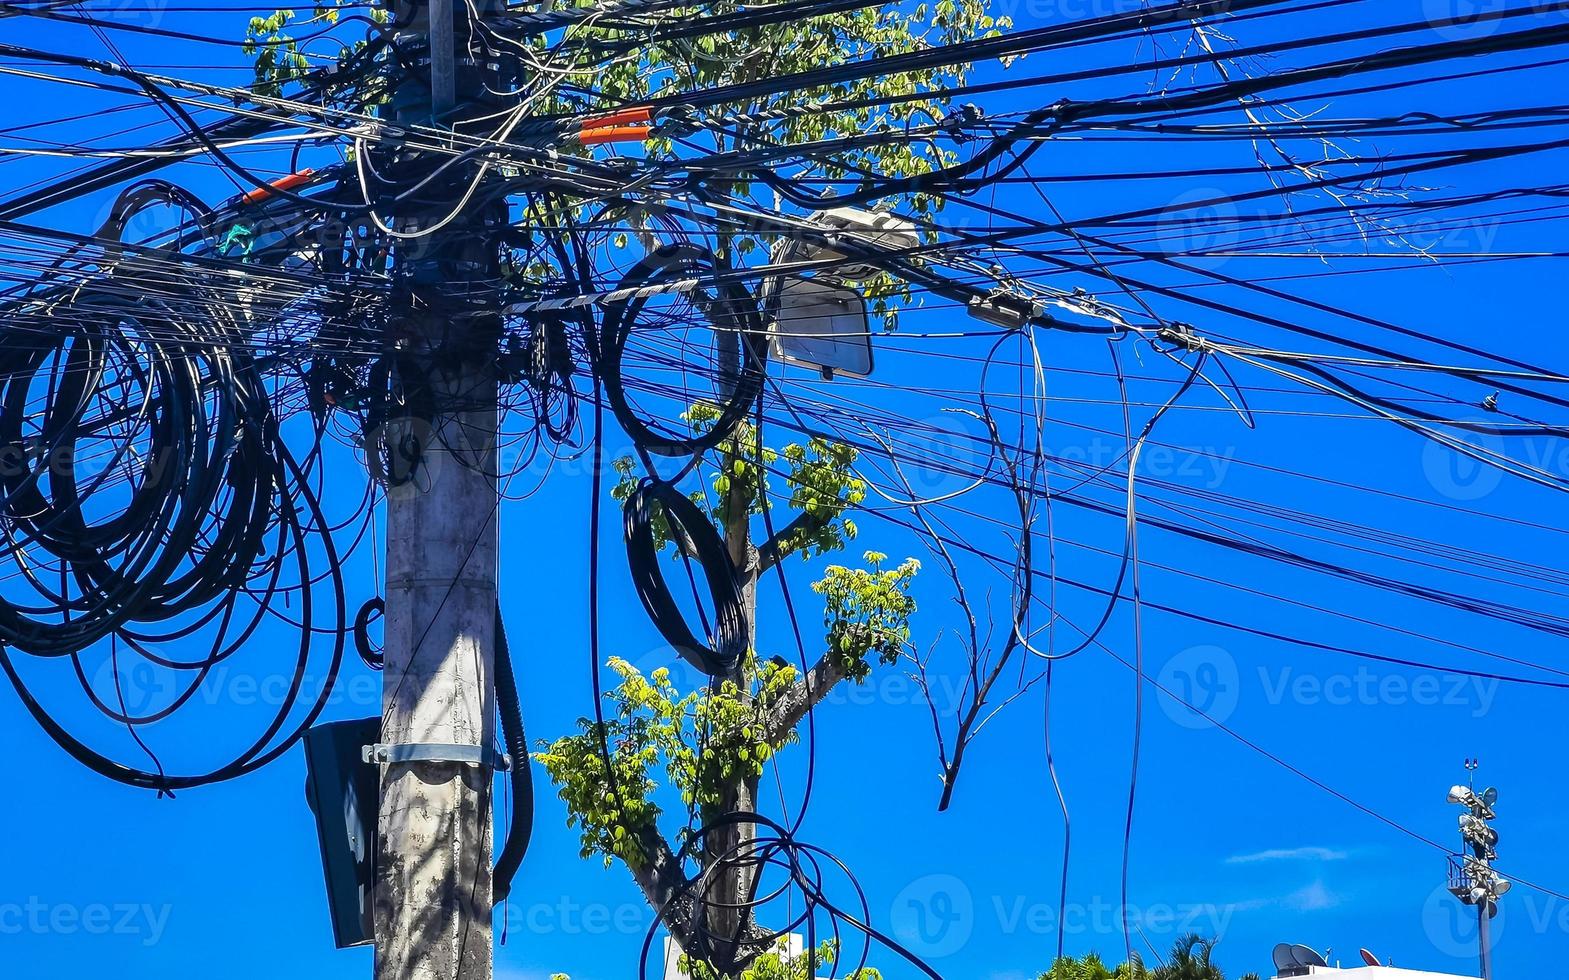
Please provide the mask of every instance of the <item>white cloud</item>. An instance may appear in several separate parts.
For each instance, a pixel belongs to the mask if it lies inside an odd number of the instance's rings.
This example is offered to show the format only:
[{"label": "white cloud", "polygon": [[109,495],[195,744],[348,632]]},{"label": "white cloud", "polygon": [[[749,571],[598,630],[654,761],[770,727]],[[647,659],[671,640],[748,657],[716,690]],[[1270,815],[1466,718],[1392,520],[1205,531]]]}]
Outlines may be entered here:
[{"label": "white cloud", "polygon": [[1226,859],[1226,864],[1247,864],[1286,861],[1339,861],[1349,858],[1348,852],[1322,847],[1309,846],[1289,849],[1272,849],[1248,854],[1234,855]]},{"label": "white cloud", "polygon": [[1287,896],[1282,903],[1285,907],[1298,911],[1316,911],[1335,907],[1340,904],[1340,899],[1326,887],[1322,881],[1316,881],[1311,884]]},{"label": "white cloud", "polygon": [[1322,880],[1316,880],[1310,884],[1287,894],[1258,897],[1226,904],[1228,913],[1253,912],[1274,909],[1283,909],[1295,912],[1313,912],[1337,907],[1342,904],[1342,896],[1331,891]]}]

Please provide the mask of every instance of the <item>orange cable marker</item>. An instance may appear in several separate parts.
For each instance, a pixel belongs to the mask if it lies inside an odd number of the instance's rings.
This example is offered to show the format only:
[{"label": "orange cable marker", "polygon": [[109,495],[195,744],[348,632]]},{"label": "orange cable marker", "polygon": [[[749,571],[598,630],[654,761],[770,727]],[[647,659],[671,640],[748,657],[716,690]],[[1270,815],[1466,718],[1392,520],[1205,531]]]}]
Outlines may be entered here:
[{"label": "orange cable marker", "polygon": [[614,142],[646,140],[652,134],[654,127],[650,125],[630,125],[626,126],[609,126],[585,130],[579,133],[578,140],[584,146]]},{"label": "orange cable marker", "polygon": [[240,201],[242,205],[254,204],[271,197],[275,190],[281,190],[288,191],[306,184],[315,174],[314,169],[307,168],[295,173],[278,179],[270,183],[267,188],[260,188],[254,189],[242,195]]},{"label": "orange cable marker", "polygon": [[654,108],[647,106],[623,109],[608,115],[587,120],[580,125],[580,130],[585,132],[603,128],[623,125],[652,122],[654,112]]}]

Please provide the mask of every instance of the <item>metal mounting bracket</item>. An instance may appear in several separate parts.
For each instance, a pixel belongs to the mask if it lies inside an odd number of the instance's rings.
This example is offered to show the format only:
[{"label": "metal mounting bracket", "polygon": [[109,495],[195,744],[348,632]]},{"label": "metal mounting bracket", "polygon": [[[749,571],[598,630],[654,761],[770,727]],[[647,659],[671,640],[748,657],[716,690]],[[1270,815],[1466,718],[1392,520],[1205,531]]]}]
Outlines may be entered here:
[{"label": "metal mounting bracket", "polygon": [[376,743],[363,747],[363,758],[366,763],[383,764],[417,762],[444,762],[486,766],[502,771],[508,771],[511,767],[511,757],[490,747],[451,743],[418,743],[392,744]]}]

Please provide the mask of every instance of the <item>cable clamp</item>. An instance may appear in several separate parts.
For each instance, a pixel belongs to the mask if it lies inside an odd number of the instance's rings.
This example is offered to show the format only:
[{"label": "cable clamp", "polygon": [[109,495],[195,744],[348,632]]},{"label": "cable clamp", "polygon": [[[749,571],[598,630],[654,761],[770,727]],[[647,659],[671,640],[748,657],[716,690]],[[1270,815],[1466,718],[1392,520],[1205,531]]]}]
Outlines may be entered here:
[{"label": "cable clamp", "polygon": [[939,127],[947,132],[958,143],[969,142],[975,138],[964,130],[984,122],[984,115],[978,107],[973,104],[966,103],[952,108],[940,122]]},{"label": "cable clamp", "polygon": [[491,747],[452,743],[415,743],[393,744],[376,743],[362,747],[363,762],[378,764],[390,764],[416,762],[445,762],[484,766],[501,771],[509,771],[512,763],[510,756]]},{"label": "cable clamp", "polygon": [[1043,312],[1039,304],[1029,297],[1003,287],[999,287],[984,295],[971,295],[966,304],[968,314],[972,317],[1009,330],[1021,330]]},{"label": "cable clamp", "polygon": [[667,106],[662,111],[662,117],[655,129],[656,135],[675,137],[684,137],[699,131],[702,127],[696,114],[690,106],[683,105]]},{"label": "cable clamp", "polygon": [[1180,347],[1191,350],[1203,350],[1206,346],[1206,341],[1197,335],[1192,325],[1184,322],[1174,321],[1160,328],[1156,334],[1159,338]]}]

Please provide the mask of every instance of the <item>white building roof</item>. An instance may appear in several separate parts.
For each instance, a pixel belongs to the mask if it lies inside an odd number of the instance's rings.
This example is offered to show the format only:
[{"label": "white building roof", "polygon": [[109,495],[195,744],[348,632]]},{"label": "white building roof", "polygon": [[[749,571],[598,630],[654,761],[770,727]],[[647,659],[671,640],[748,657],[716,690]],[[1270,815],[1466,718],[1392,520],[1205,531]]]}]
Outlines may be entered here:
[{"label": "white building roof", "polygon": [[1471,980],[1471,978],[1459,978],[1454,975],[1385,966],[1358,966],[1353,968],[1311,967],[1307,977],[1323,977],[1327,980]]}]

